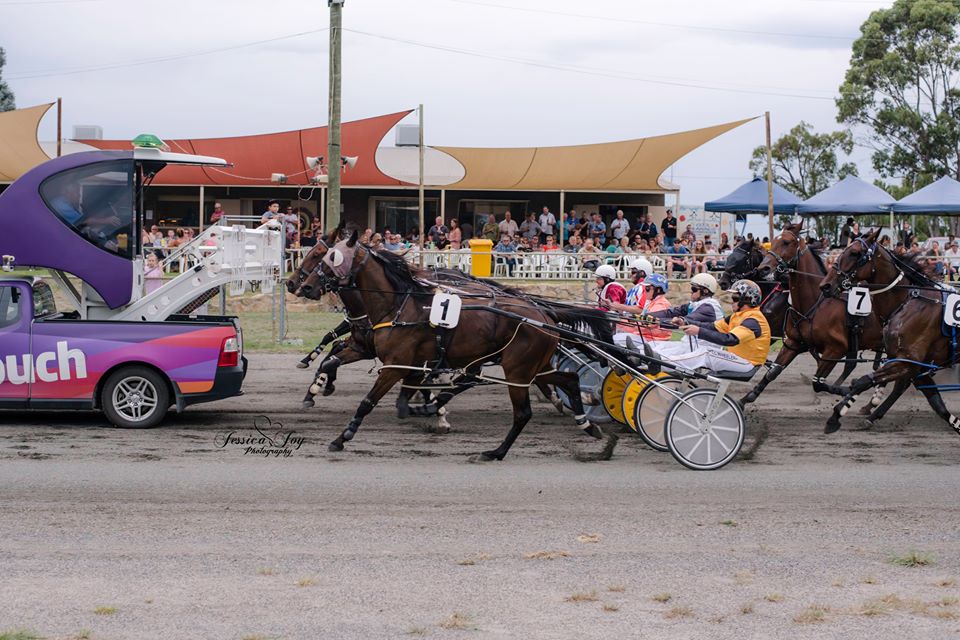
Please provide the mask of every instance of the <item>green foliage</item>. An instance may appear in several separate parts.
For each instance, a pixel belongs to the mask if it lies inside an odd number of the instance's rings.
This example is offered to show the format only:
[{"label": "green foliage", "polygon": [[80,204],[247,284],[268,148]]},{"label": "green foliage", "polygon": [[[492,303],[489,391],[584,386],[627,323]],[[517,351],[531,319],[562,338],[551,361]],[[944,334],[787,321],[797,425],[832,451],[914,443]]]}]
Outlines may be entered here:
[{"label": "green foliage", "polygon": [[891,8],[875,10],[861,27],[861,37],[854,42],[850,64],[837,101],[839,122],[852,126],[861,125],[868,131],[868,141],[874,149],[873,166],[883,178],[901,177],[906,191],[913,191],[944,175],[960,177],[960,49],[957,29],[960,24],[960,0],[897,0]]},{"label": "green foliage", "polygon": [[5,62],[5,50],[0,46],[0,112],[16,109],[14,97],[14,93],[9,88],[7,84],[2,79],[2,73]]},{"label": "green foliage", "polygon": [[[773,181],[803,199],[807,199],[848,175],[857,175],[856,165],[851,162],[841,162],[837,154],[849,155],[853,151],[854,141],[850,131],[839,131],[828,133],[815,133],[810,124],[802,121],[772,144]],[[766,146],[754,148],[749,166],[754,175],[766,178]],[[836,233],[839,221],[836,217],[830,216],[818,219],[819,233],[832,236]],[[781,225],[791,221],[792,216],[781,216]]]}]

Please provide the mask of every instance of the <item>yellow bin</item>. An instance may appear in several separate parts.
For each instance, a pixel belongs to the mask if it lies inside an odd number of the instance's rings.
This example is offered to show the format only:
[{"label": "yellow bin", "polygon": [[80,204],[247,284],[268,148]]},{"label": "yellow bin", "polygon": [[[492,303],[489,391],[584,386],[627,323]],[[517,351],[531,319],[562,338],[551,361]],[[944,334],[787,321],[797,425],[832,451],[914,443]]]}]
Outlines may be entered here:
[{"label": "yellow bin", "polygon": [[470,239],[469,244],[472,253],[471,260],[471,275],[478,277],[490,277],[492,274],[492,254],[493,242],[488,239]]}]

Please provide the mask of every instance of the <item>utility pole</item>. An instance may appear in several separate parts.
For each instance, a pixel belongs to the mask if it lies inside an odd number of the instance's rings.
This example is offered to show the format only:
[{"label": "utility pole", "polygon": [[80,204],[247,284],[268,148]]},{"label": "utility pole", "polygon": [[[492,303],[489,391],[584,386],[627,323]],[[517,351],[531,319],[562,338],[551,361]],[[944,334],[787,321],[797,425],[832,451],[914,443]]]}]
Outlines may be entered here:
[{"label": "utility pole", "polygon": [[61,157],[62,153],[62,98],[58,97],[57,100],[57,138],[56,149],[57,157]]},{"label": "utility pole", "polygon": [[345,0],[327,0],[330,11],[329,42],[329,103],[327,164],[328,174],[327,205],[327,220],[328,228],[334,228],[340,224],[341,202],[341,171],[342,167],[341,154],[341,49],[342,27],[342,11]]},{"label": "utility pole", "polygon": [[419,215],[419,246],[420,266],[423,267],[423,258],[425,223],[424,175],[424,133],[423,129],[424,123],[423,104],[420,104],[418,109],[419,115],[419,180],[418,193]]},{"label": "utility pole", "polygon": [[766,142],[767,169],[768,205],[768,238],[771,243],[774,237],[774,207],[773,186],[772,163],[771,129],[770,120],[770,113],[768,110],[765,114]]}]

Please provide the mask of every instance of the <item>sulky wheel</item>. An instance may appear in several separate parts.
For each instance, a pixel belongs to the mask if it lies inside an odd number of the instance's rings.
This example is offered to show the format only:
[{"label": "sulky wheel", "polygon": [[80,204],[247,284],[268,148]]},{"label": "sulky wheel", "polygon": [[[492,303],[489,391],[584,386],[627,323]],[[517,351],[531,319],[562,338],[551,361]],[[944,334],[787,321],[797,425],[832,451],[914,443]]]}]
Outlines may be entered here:
[{"label": "sulky wheel", "polygon": [[708,415],[717,396],[717,389],[692,389],[676,400],[666,416],[664,434],[671,453],[678,462],[691,469],[698,470],[711,470],[720,468],[732,460],[739,453],[744,441],[744,417],[738,404],[726,395],[720,397],[720,401],[712,416]]},{"label": "sulky wheel", "polygon": [[596,423],[606,423],[610,421],[601,399],[602,383],[609,369],[608,367],[602,367],[596,362],[588,362],[577,369],[581,392],[585,413],[590,421]]},{"label": "sulky wheel", "polygon": [[[580,365],[580,364],[570,357],[561,357],[556,366],[556,370],[563,372],[576,372]],[[562,402],[564,407],[568,410],[572,410],[572,405],[568,396],[564,390],[558,386],[554,386],[555,391]]]},{"label": "sulky wheel", "polygon": [[615,421],[626,426],[627,422],[623,409],[623,400],[625,391],[629,384],[634,381],[634,377],[630,374],[618,375],[612,368],[604,378],[601,389],[601,398],[603,406],[608,415]]},{"label": "sulky wheel", "polygon": [[684,390],[684,380],[662,373],[652,376],[658,384],[649,384],[647,375],[641,379],[646,381],[638,393],[632,412],[632,418],[637,427],[638,433],[647,445],[658,451],[665,452],[669,450],[664,435],[665,418],[671,406]]}]

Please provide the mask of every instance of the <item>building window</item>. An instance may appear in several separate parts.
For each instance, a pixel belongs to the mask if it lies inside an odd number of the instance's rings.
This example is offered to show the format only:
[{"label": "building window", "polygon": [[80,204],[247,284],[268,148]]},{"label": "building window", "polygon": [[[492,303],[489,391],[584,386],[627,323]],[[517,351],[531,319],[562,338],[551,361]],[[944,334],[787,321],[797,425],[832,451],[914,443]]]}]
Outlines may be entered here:
[{"label": "building window", "polygon": [[[389,229],[392,233],[398,233],[405,237],[409,236],[413,230],[419,227],[419,198],[398,198],[384,199],[374,198],[375,231],[382,233],[385,229]],[[425,199],[424,208],[424,225],[429,230],[438,214],[439,204],[437,198]]]},{"label": "building window", "polygon": [[519,225],[525,219],[530,202],[526,200],[461,200],[459,206],[459,218],[461,225],[468,220],[473,226],[475,235],[479,236],[489,216],[493,215],[498,223],[504,219],[504,215],[508,210],[511,214],[511,218]]}]

